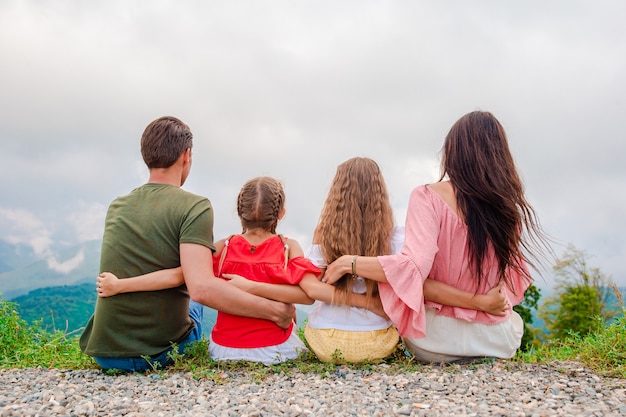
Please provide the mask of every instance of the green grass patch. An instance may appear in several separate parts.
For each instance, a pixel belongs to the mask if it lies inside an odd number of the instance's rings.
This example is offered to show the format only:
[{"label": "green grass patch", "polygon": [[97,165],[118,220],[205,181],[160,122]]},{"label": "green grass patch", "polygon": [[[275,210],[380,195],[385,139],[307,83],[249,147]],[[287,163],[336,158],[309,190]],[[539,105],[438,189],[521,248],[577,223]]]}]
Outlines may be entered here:
[{"label": "green grass patch", "polygon": [[572,332],[562,340],[548,341],[541,345],[532,347],[526,352],[518,352],[517,358],[527,363],[548,363],[554,361],[575,361],[583,364],[595,372],[604,376],[626,378],[626,319],[622,311],[622,316],[617,318],[606,327],[602,325],[602,318],[597,318],[599,325],[596,331],[584,336]]},{"label": "green grass patch", "polygon": [[59,331],[51,332],[43,330],[39,322],[29,324],[19,317],[16,304],[0,298],[0,368],[24,368],[39,367],[69,369],[97,368],[92,359],[84,355],[79,348],[76,334],[69,334]]}]

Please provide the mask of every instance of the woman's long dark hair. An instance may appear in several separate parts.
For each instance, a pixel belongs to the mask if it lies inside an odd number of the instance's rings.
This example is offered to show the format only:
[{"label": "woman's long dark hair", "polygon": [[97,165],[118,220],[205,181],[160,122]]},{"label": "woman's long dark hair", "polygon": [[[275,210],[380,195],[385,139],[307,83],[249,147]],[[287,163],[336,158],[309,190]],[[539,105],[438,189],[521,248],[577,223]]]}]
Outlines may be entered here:
[{"label": "woman's long dark hair", "polygon": [[454,189],[458,209],[468,228],[468,248],[470,255],[470,263],[478,278],[479,286],[485,274],[483,270],[485,257],[488,252],[489,246],[493,247],[498,264],[498,276],[512,289],[506,269],[511,268],[531,280],[530,273],[523,266],[524,262],[535,269],[538,269],[529,258],[537,259],[537,244],[548,247],[534,209],[525,198],[524,189],[511,154],[504,129],[497,119],[489,112],[474,111],[464,116],[453,125],[444,142],[441,170],[441,180],[447,175]]}]

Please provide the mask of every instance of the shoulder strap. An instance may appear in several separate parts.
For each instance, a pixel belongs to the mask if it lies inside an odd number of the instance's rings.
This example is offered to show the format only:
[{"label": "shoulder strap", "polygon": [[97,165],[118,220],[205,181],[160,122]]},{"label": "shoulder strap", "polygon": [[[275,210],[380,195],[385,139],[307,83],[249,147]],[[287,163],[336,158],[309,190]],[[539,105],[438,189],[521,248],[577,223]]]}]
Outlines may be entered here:
[{"label": "shoulder strap", "polygon": [[221,254],[219,263],[218,268],[218,272],[217,277],[221,277],[221,272],[228,248],[230,239],[236,235],[231,235],[226,239],[224,243],[224,247]]},{"label": "shoulder strap", "polygon": [[285,243],[285,239],[282,234],[278,234],[280,240],[284,247],[284,268],[286,271],[287,267],[289,258],[289,247],[287,243]]}]

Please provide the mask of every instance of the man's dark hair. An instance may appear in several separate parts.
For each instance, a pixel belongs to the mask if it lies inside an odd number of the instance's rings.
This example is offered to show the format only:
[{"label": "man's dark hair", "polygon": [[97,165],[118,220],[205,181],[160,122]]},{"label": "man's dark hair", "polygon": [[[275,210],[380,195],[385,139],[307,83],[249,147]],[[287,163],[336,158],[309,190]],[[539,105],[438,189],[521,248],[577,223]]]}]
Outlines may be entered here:
[{"label": "man's dark hair", "polygon": [[185,150],[192,147],[192,142],[193,136],[188,126],[180,120],[171,116],[165,116],[152,121],[144,130],[141,140],[141,154],[148,168],[167,168],[173,165]]}]

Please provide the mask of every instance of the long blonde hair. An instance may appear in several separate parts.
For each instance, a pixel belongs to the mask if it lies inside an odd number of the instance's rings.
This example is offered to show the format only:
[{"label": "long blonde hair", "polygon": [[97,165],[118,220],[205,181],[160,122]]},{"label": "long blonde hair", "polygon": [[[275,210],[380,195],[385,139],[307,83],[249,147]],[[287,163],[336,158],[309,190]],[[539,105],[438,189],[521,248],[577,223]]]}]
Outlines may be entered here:
[{"label": "long blonde hair", "polygon": [[[377,256],[391,254],[391,236],[394,226],[393,213],[384,179],[377,163],[370,158],[356,157],[343,162],[338,167],[320,216],[314,235],[314,242],[320,245],[324,259],[328,265],[341,256],[347,254],[366,256]],[[352,289],[352,274],[346,274],[335,284],[337,296],[348,302]],[[366,279],[367,297],[369,298],[378,294],[377,282]]]}]

